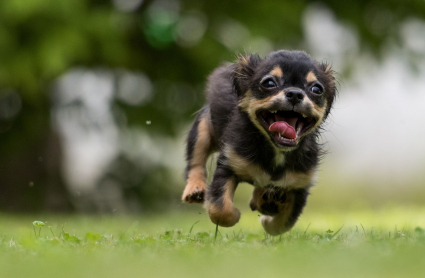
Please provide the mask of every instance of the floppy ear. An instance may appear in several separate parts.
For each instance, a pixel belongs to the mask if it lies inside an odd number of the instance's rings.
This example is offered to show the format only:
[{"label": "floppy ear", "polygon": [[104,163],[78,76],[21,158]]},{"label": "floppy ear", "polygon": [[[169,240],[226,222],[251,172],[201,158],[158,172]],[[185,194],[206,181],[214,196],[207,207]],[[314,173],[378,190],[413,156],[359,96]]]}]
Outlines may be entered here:
[{"label": "floppy ear", "polygon": [[236,92],[239,97],[243,96],[249,88],[252,77],[255,71],[256,67],[261,60],[258,54],[248,54],[242,55],[240,54],[234,66],[233,75],[233,84]]}]

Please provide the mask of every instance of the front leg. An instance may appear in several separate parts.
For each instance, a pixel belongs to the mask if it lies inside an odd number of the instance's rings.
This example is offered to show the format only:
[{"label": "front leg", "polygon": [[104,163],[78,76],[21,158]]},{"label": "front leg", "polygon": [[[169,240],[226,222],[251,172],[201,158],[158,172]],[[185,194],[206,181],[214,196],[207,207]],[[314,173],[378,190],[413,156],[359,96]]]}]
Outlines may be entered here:
[{"label": "front leg", "polygon": [[210,121],[209,107],[205,106],[199,113],[189,133],[187,140],[186,161],[187,159],[186,176],[186,181],[187,183],[182,196],[182,201],[189,203],[203,203],[206,189],[206,164],[208,157],[214,148],[212,141],[213,137],[211,124]]},{"label": "front leg", "polygon": [[233,171],[226,166],[220,164],[219,162],[211,184],[208,189],[206,199],[205,207],[209,214],[211,221],[215,224],[217,224],[223,227],[230,227],[235,225],[240,220],[240,211],[234,207],[233,201],[234,193],[237,187],[238,181]]}]

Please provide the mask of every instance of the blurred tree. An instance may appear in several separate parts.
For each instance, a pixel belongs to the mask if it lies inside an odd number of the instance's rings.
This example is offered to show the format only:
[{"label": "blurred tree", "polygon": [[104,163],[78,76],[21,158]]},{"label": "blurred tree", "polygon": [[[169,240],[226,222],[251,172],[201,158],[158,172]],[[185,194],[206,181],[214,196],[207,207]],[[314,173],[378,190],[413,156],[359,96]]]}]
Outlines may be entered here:
[{"label": "blurred tree", "polygon": [[[128,126],[139,125],[148,119],[157,124],[148,127],[149,132],[174,137],[180,128],[203,103],[202,85],[207,74],[223,60],[234,60],[235,51],[242,51],[247,39],[252,39],[250,44],[266,50],[278,47],[299,48],[304,38],[301,18],[307,6],[314,3],[328,7],[340,21],[351,26],[357,31],[363,48],[379,54],[385,41],[398,41],[398,26],[408,18],[425,18],[425,2],[421,0],[400,1],[396,0],[356,1],[266,1],[249,3],[245,1],[167,0],[146,1],[140,0],[117,0],[109,1],[87,0],[62,1],[48,0],[1,0],[0,6],[0,210],[36,210],[40,209],[71,210],[72,206],[61,173],[61,139],[51,127],[51,102],[49,93],[52,81],[75,66],[93,67],[124,68],[145,73],[154,83],[154,98],[141,105],[130,105],[116,98],[114,106],[125,113]],[[198,90],[195,94],[188,94],[187,84]]]}]

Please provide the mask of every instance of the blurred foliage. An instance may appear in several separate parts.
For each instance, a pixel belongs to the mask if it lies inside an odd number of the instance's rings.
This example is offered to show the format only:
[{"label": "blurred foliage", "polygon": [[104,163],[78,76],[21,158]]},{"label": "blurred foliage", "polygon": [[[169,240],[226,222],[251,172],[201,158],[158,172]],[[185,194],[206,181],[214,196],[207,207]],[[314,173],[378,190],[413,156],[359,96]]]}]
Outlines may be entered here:
[{"label": "blurred foliage", "polygon": [[[38,103],[50,82],[68,69],[77,65],[119,67],[144,71],[154,80],[165,79],[175,82],[183,80],[192,84],[202,82],[206,74],[223,60],[233,60],[235,50],[243,51],[243,45],[230,50],[218,40],[217,28],[220,24],[233,20],[243,25],[255,36],[262,36],[279,46],[298,47],[303,37],[301,17],[306,7],[312,3],[321,3],[332,10],[341,21],[356,28],[364,46],[378,49],[386,40],[396,38],[399,24],[407,18],[425,16],[425,2],[420,0],[400,1],[308,1],[268,1],[248,5],[242,1],[151,1],[141,2],[141,6],[133,11],[127,12],[117,10],[111,1],[92,1],[86,0],[64,1],[42,0],[2,0],[0,5],[0,87],[18,89],[27,102]],[[206,31],[201,40],[187,48],[177,44],[179,23],[189,16],[206,21]]]},{"label": "blurred foliage", "polygon": [[[24,194],[16,188],[28,188],[28,170],[20,170],[22,161],[28,161],[28,166],[23,168],[37,172],[41,183],[46,183],[54,175],[53,187],[62,183],[59,170],[60,158],[53,159],[43,169],[31,165],[37,163],[36,150],[52,149],[48,145],[59,140],[52,134],[50,114],[51,102],[49,93],[54,80],[74,67],[125,69],[146,74],[153,83],[153,98],[139,105],[130,105],[118,99],[114,99],[114,107],[125,114],[127,126],[138,126],[149,120],[156,123],[145,128],[151,133],[166,136],[175,136],[203,102],[202,86],[208,73],[223,61],[234,60],[236,51],[257,50],[255,46],[268,46],[272,49],[281,48],[301,48],[304,37],[302,19],[305,9],[313,3],[329,8],[341,22],[353,28],[358,34],[363,49],[379,54],[385,42],[398,40],[399,25],[408,18],[425,18],[425,2],[421,0],[399,1],[395,0],[361,1],[266,1],[251,3],[245,1],[165,0],[115,0],[111,1],[89,0],[58,1],[52,0],[1,0],[0,5],[0,154],[0,167],[7,169],[0,176],[3,187],[14,187],[5,198],[12,196],[18,201]],[[37,198],[42,193],[29,193],[30,198]],[[33,208],[40,208],[35,201]]]}]

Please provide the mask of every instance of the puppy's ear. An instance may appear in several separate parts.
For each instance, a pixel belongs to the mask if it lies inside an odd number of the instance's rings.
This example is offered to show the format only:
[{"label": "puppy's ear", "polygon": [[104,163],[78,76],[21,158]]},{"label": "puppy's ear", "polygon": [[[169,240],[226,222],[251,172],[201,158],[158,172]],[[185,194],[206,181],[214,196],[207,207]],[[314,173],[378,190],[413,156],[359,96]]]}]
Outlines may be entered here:
[{"label": "puppy's ear", "polygon": [[337,93],[337,82],[336,77],[335,78],[336,73],[333,69],[332,71],[331,65],[326,62],[319,63],[319,67],[321,71],[322,80],[326,81],[325,82],[326,97],[327,103],[327,108],[325,114],[325,118],[328,116]]},{"label": "puppy's ear", "polygon": [[246,54],[244,55],[240,54],[237,61],[234,65],[233,74],[233,84],[236,92],[239,97],[244,95],[249,88],[250,87],[250,83],[255,72],[256,67],[261,60],[258,54]]}]

